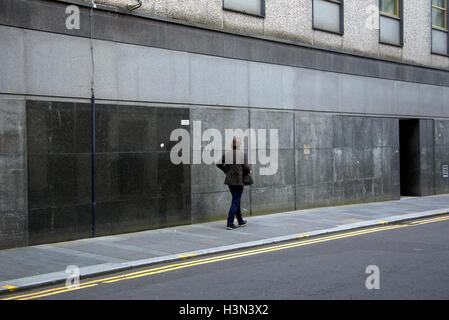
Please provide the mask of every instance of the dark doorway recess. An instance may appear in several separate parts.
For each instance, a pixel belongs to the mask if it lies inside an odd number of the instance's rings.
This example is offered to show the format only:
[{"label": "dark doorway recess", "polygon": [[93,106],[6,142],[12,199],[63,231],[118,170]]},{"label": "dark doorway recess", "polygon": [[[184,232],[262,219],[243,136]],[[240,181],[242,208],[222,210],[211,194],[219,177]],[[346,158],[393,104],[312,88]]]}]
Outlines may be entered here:
[{"label": "dark doorway recess", "polygon": [[401,196],[420,196],[420,146],[419,119],[405,119],[399,121],[400,141],[400,186]]}]

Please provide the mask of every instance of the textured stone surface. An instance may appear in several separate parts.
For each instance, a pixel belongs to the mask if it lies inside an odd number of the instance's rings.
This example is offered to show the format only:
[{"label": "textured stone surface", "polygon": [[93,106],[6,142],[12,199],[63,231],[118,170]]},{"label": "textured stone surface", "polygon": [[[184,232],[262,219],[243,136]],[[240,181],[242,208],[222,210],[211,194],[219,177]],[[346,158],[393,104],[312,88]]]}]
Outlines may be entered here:
[{"label": "textured stone surface", "polygon": [[[387,118],[355,117],[351,116],[300,113],[295,117],[297,141],[296,162],[296,207],[300,208],[336,204],[343,204],[368,201],[374,201],[399,198],[399,183],[398,124],[396,120]],[[310,145],[310,150],[305,147]]]},{"label": "textured stone surface", "polygon": [[402,52],[403,59],[424,64],[430,64],[432,63],[430,51],[431,52],[430,28],[431,26],[431,6],[427,1],[414,0],[410,1],[404,1],[404,46]]},{"label": "textured stone surface", "polygon": [[435,175],[434,173],[435,181],[435,193],[449,193],[449,177],[443,177],[443,165],[449,165],[449,120],[434,120],[434,143],[435,161],[434,165]]},{"label": "textured stone surface", "polygon": [[[449,68],[449,62],[447,58],[430,54],[430,30],[431,18],[430,5],[425,1],[416,0],[404,1],[404,46],[400,48],[379,44],[377,4],[377,0],[349,1],[345,2],[344,35],[337,35],[312,29],[312,1],[306,0],[266,0],[266,12],[265,19],[222,10],[222,0],[183,1],[166,0],[144,0],[142,7],[136,10],[139,12],[192,22],[229,30],[268,36],[314,44],[323,47],[340,49],[388,58],[398,59],[441,68]],[[129,0],[97,0],[98,3],[124,8],[127,4],[135,2]]]},{"label": "textured stone surface", "polygon": [[266,14],[264,24],[264,34],[270,36],[298,41],[312,44],[313,40],[313,35],[310,31],[312,28],[312,10],[311,1],[293,0],[279,0],[277,1],[266,1]]},{"label": "textured stone surface", "polygon": [[10,247],[28,245],[27,224],[27,210],[28,206],[27,195],[26,148],[25,125],[26,118],[25,111],[25,101],[21,100],[7,99],[1,99],[0,102],[0,213],[0,249]]},{"label": "textured stone surface", "polygon": [[373,15],[374,25],[378,24],[378,16],[371,13],[373,8],[377,6],[377,0],[365,0],[361,1],[344,1],[345,13],[344,20],[345,30],[345,34],[343,38],[343,48],[347,50],[366,53],[375,56],[379,54],[379,42],[378,29],[371,27],[371,15]]},{"label": "textured stone surface", "polygon": [[[242,205],[245,216],[312,207],[396,199],[400,198],[399,119],[368,117],[307,112],[211,108],[198,107],[190,109],[138,107],[133,106],[97,105],[97,233],[103,235],[226,218],[231,198],[222,173],[214,165],[196,164],[177,169],[169,165],[168,151],[171,145],[167,139],[171,130],[180,126],[180,119],[190,119],[190,133],[193,121],[201,121],[201,132],[210,129],[217,129],[224,135],[225,129],[278,129],[279,139],[278,169],[274,175],[259,175],[260,162],[252,165],[255,184],[245,189]],[[90,236],[92,222],[90,208],[90,122],[89,105],[57,102],[29,102],[28,115],[28,131],[33,133],[28,136],[29,188],[29,216],[27,220],[24,200],[14,194],[17,207],[2,197],[3,216],[2,223],[11,225],[13,218],[16,226],[24,228],[28,224],[30,241],[35,244]],[[406,162],[418,164],[409,173],[413,183],[406,183],[420,194],[433,194],[434,186],[437,193],[448,191],[447,179],[432,179],[441,175],[441,167],[449,158],[447,121],[417,120],[417,131],[404,135],[412,137]],[[2,135],[1,146],[3,153],[19,153],[25,151],[19,136],[10,132]],[[20,175],[5,185],[20,184]],[[11,209],[22,213],[21,219],[10,213]],[[7,110],[5,119],[11,122],[11,112]],[[209,142],[202,141],[202,149]],[[407,145],[402,142],[401,147],[407,149]],[[21,245],[8,243],[3,246]]]},{"label": "textured stone surface", "polygon": [[[96,214],[95,218],[96,236],[190,223],[190,168],[186,165],[174,165],[170,160],[170,150],[173,145],[170,141],[170,132],[179,127],[182,119],[189,119],[189,109],[105,105],[98,104],[96,111]],[[91,121],[89,104],[54,102],[28,102],[27,111],[28,116],[29,210],[29,226],[28,230],[31,244],[46,243],[88,237],[92,235],[91,193]]]}]

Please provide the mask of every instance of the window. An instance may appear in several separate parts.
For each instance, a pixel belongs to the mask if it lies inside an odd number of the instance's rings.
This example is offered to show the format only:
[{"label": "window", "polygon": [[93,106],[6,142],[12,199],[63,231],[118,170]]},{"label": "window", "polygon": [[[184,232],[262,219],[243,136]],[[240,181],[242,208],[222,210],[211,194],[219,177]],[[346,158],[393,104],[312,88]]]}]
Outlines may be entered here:
[{"label": "window", "polygon": [[250,15],[261,17],[265,17],[265,0],[223,0],[223,9],[226,10],[244,13]]},{"label": "window", "polygon": [[447,0],[432,0],[432,24],[433,28],[436,28],[441,29],[447,31]]},{"label": "window", "polygon": [[380,11],[381,13],[386,15],[390,15],[394,17],[399,17],[399,0],[380,0]]},{"label": "window", "polygon": [[431,32],[432,40],[432,53],[446,55],[448,55],[449,41],[448,31],[447,24],[448,17],[447,6],[447,0],[432,0],[432,5],[431,9],[432,17],[432,28]]},{"label": "window", "polygon": [[343,0],[312,0],[313,22],[313,29],[318,30],[330,32],[340,34],[344,34],[343,5]]},{"label": "window", "polygon": [[380,13],[379,18],[379,42],[385,44],[397,46],[403,46],[403,8],[403,0],[379,0]]}]

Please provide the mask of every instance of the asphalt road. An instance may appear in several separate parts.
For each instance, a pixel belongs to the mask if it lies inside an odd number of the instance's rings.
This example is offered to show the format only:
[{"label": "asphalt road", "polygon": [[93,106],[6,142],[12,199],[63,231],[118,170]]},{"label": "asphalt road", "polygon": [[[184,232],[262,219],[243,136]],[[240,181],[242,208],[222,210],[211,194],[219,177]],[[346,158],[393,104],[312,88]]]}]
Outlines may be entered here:
[{"label": "asphalt road", "polygon": [[[447,216],[437,221],[419,220],[414,224],[393,225],[382,228],[359,230],[331,236],[303,239],[293,242],[194,259],[188,259],[183,262],[150,267],[102,277],[81,280],[81,289],[68,291],[62,285],[34,290],[33,296],[28,292],[18,293],[11,295],[28,299],[62,299],[66,300],[87,299],[166,299],[170,300],[185,299],[219,300],[300,299],[449,299],[449,221]],[[368,276],[368,284],[378,285],[378,289],[367,289],[366,285]],[[373,278],[377,274],[371,270],[378,270],[378,282]]]}]

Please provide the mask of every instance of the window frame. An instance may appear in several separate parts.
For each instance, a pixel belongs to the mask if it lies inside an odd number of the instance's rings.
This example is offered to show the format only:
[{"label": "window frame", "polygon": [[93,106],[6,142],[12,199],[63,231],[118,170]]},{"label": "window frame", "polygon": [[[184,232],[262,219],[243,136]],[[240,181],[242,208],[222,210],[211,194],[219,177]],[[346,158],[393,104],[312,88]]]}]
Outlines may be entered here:
[{"label": "window frame", "polygon": [[[384,45],[388,45],[402,48],[404,44],[403,33],[403,28],[404,30],[403,23],[404,19],[403,18],[403,0],[394,0],[397,10],[397,15],[394,15],[384,12],[381,10],[382,6],[382,1],[384,0],[379,0],[379,43]],[[394,44],[386,42],[381,41],[380,33],[381,31],[380,25],[380,21],[382,16],[386,18],[394,19],[398,21],[399,21],[399,44]]]},{"label": "window frame", "polygon": [[[431,11],[432,29],[435,29],[446,32],[448,31],[448,27],[447,22],[448,22],[447,5],[447,0],[443,0],[445,1],[445,8],[442,8],[435,5],[434,6],[431,0]],[[445,12],[444,19],[444,28],[437,26],[436,27],[433,23],[433,15],[432,13],[434,8]]]},{"label": "window frame", "polygon": [[225,11],[233,12],[247,15],[260,18],[265,18],[265,12],[266,14],[265,7],[265,0],[259,0],[261,5],[261,12],[258,16],[258,14],[249,13],[242,10],[238,10],[227,8],[225,6],[225,0],[222,0],[222,10]]},{"label": "window frame", "polygon": [[340,11],[339,9],[340,15],[340,20],[339,24],[340,26],[340,30],[341,31],[337,32],[330,30],[328,30],[317,27],[315,27],[315,18],[314,20],[315,14],[315,0],[311,0],[312,2],[312,29],[318,31],[326,32],[338,35],[344,35],[344,0],[321,0],[337,4],[340,6]]},{"label": "window frame", "polygon": [[[432,15],[433,8],[436,8],[441,10],[444,9],[433,5],[433,1],[431,0],[430,3],[430,18],[431,22],[430,27],[430,32],[431,40],[430,44],[431,54],[436,55],[447,57],[449,57],[449,27],[448,29],[449,14],[447,4],[448,6],[448,0],[444,0],[445,2],[445,6],[446,6],[444,10],[446,14],[445,15],[445,21],[446,27],[445,29],[438,26],[434,26],[433,23],[433,13]],[[447,49],[445,54],[438,52],[434,52],[433,49],[433,30],[446,33],[447,45]]]},{"label": "window frame", "polygon": [[380,14],[385,16],[394,18],[398,19],[400,18],[400,14],[401,10],[400,3],[402,1],[398,0],[394,0],[395,4],[395,9],[397,9],[397,14],[392,14],[382,11],[382,4],[383,0],[379,0],[379,12]]}]

